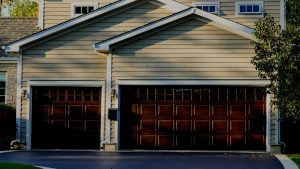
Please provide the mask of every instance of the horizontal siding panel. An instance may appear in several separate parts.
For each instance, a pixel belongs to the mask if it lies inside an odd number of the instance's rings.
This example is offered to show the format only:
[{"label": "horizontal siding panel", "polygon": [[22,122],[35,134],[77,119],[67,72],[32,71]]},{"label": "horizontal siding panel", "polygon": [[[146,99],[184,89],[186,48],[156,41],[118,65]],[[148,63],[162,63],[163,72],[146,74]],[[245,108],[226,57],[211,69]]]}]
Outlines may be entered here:
[{"label": "horizontal siding panel", "polygon": [[232,67],[237,67],[235,68],[243,67],[254,68],[252,67],[254,66],[249,63],[208,63],[202,64],[193,62],[191,63],[176,63],[178,64],[172,63],[113,63],[113,66],[116,67],[134,67],[132,68],[138,67],[136,68],[140,67],[159,68],[192,68],[205,67],[209,68],[210,67],[216,68],[217,67],[221,67],[225,68]]},{"label": "horizontal siding panel", "polygon": [[250,63],[251,59],[251,58],[209,58],[196,58],[198,57],[192,58],[188,57],[176,58],[159,58],[153,59],[155,58],[130,58],[114,57],[113,59],[113,63],[159,63],[157,62],[162,63]]},{"label": "horizontal siding panel", "polygon": [[[253,67],[251,68],[244,67],[238,68],[233,67],[223,68],[214,67],[210,68],[206,68],[199,65],[199,67],[195,68],[172,68],[150,68],[146,67],[142,68],[138,68],[138,71],[141,72],[232,72],[236,71],[241,72],[249,72],[253,71]],[[122,67],[117,67],[113,68],[114,73],[115,72],[133,72],[137,71],[137,68],[127,67],[126,68]]]},{"label": "horizontal siding panel", "polygon": [[37,64],[31,63],[33,64],[25,64],[24,63],[23,68],[47,68],[45,69],[50,68],[75,68],[80,67],[89,68],[93,68],[97,69],[102,68],[106,68],[106,64],[92,64],[88,63],[86,64],[82,63],[78,64],[66,63],[53,63],[51,64],[47,63],[43,63]]},{"label": "horizontal siding panel", "polygon": [[135,44],[131,45],[127,45],[121,48],[124,49],[142,49],[140,48],[147,49],[187,49],[185,50],[192,49],[228,49],[226,50],[230,49],[234,50],[243,49],[248,49],[252,47],[251,45],[247,44],[240,44],[230,45],[225,44],[221,45],[200,45],[196,44],[188,45],[158,45],[150,46],[144,45]]},{"label": "horizontal siding panel", "polygon": [[23,69],[23,73],[33,73],[37,72],[42,73],[74,73],[106,73],[106,69],[99,69],[82,67],[72,68],[62,68],[58,67],[55,69],[51,68],[53,67],[44,68],[46,67],[42,67],[38,68],[25,68]]},{"label": "horizontal siding panel", "polygon": [[[221,58],[219,59],[228,58],[249,58],[249,54],[231,54],[233,53],[225,54],[219,54],[213,53],[207,54],[199,53],[201,54],[195,53],[190,54],[183,56],[183,55],[179,53],[180,54],[175,53],[171,54],[151,53],[135,53],[134,57],[131,52],[127,54],[118,54],[118,56],[113,56],[116,58],[120,57],[123,58],[136,58],[151,57],[155,59],[156,58],[173,58],[173,59],[186,57],[193,58],[203,58],[201,57],[210,58]],[[213,49],[212,49],[210,50],[215,50]],[[153,49],[155,49],[154,47]],[[254,54],[253,55],[254,57]]]},{"label": "horizontal siding panel", "polygon": [[34,72],[36,73],[24,74],[23,75],[24,79],[27,78],[43,78],[47,77],[47,79],[50,78],[66,78],[64,77],[73,78],[79,78],[83,77],[88,78],[97,78],[106,77],[106,73],[74,73],[73,72],[65,73],[58,72],[54,73],[46,73]]},{"label": "horizontal siding panel", "polygon": [[149,40],[142,41],[131,43],[134,44],[152,45],[154,44],[158,45],[162,44],[161,45],[196,45],[194,44],[203,45],[207,45],[224,44],[228,45],[230,44],[234,45],[235,44],[248,44],[251,42],[248,40],[233,40],[229,39],[223,40],[225,39],[216,40],[212,40],[208,39],[204,40],[191,39],[189,40],[184,41],[172,40],[165,41]]},{"label": "horizontal siding panel", "polygon": [[99,63],[105,63],[108,61],[105,59],[53,59],[37,58],[31,58],[29,59],[25,59],[23,60],[23,64],[32,63],[38,64],[43,63],[48,63],[46,64],[53,63],[58,63],[73,64],[78,63],[76,64],[81,64],[94,63],[92,64]]},{"label": "horizontal siding panel", "polygon": [[172,72],[159,72],[161,73],[153,72],[141,72],[137,70],[138,71],[130,72],[115,72],[115,73],[118,77],[127,76],[136,77],[134,76],[157,77],[176,77],[180,76],[191,77],[195,77],[199,76],[204,77],[212,77],[216,76],[223,77],[233,77],[237,76],[246,77],[253,77],[258,75],[257,72],[240,72],[236,71],[232,72],[225,72],[227,71],[221,72],[206,72],[200,71],[202,72],[197,71],[195,72],[191,71],[187,73],[187,72],[176,71]]},{"label": "horizontal siding panel", "polygon": [[199,53],[203,54],[207,53],[224,54],[240,54],[238,53],[245,54],[252,54],[255,52],[251,49],[241,49],[237,50],[231,49],[227,49],[221,48],[223,49],[213,49],[215,50],[209,49],[173,49],[171,52],[170,49],[146,49],[134,50],[134,49],[130,51],[126,49],[120,49],[115,52],[117,52],[121,54],[138,54],[143,53],[147,54],[151,53],[160,54],[167,54],[171,53],[178,54],[182,54]]},{"label": "horizontal siding panel", "polygon": [[24,52],[24,55],[38,54],[51,55],[59,54],[60,56],[60,54],[65,55],[65,54],[78,55],[95,55],[96,57],[95,51],[92,49],[88,50],[29,50]]}]

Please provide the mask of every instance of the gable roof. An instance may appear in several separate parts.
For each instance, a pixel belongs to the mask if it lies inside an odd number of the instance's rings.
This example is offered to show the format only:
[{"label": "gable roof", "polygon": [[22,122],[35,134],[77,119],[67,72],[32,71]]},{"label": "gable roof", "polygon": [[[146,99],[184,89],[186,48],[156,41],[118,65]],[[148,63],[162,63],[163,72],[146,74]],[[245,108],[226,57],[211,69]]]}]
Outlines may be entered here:
[{"label": "gable roof", "polygon": [[[0,17],[0,45],[3,44],[7,44],[21,38],[32,34],[39,31],[39,29],[37,26],[38,22],[38,18],[34,17]],[[4,50],[2,49],[0,49],[0,57],[7,57]]]},{"label": "gable roof", "polygon": [[209,13],[198,9],[193,7],[186,9],[172,15],[150,23],[141,27],[137,28],[133,30],[113,37],[95,44],[94,47],[98,52],[108,52],[110,48],[110,46],[114,44],[133,37],[144,33],[151,30],[159,27],[173,22],[180,19],[188,16],[193,15],[199,16],[210,20],[214,22],[211,24],[220,28],[241,36],[246,38],[248,39],[255,40],[255,37],[253,35],[254,29],[223,18]]},{"label": "gable roof", "polygon": [[[126,5],[139,1],[140,0],[121,0],[114,2],[97,9],[87,14],[74,18],[62,23],[56,25],[52,27],[48,28],[36,33],[6,45],[1,47],[7,52],[18,52],[20,51],[20,47],[27,44],[38,40],[48,36],[56,33],[60,31],[65,30],[73,26],[81,23],[88,20],[99,16],[108,13],[113,10],[117,9]],[[174,12],[177,12],[188,8],[187,6],[172,0],[155,0],[164,4],[165,4],[164,8],[168,9]],[[152,0],[148,1],[151,3]]]}]

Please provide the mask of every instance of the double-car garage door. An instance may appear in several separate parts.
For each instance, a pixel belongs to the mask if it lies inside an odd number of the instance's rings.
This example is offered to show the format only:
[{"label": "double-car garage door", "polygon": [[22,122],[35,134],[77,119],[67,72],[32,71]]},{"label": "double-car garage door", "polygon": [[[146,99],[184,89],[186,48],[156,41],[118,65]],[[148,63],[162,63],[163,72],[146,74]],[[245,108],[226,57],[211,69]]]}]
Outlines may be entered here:
[{"label": "double-car garage door", "polygon": [[122,149],[220,149],[253,149],[257,150],[261,149],[265,149],[265,126],[266,120],[265,107],[265,97],[262,93],[262,88],[244,87],[190,87],[192,86],[180,87],[167,86],[159,87],[128,87],[121,88],[122,93],[121,108],[120,145]]}]

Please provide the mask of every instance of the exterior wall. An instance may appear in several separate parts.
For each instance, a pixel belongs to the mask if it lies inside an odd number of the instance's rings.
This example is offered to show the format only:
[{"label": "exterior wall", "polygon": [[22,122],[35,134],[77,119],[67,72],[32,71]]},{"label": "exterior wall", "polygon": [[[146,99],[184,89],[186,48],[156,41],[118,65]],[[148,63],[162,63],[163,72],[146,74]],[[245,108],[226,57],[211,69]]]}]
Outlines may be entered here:
[{"label": "exterior wall", "polygon": [[[30,46],[26,49],[23,50],[22,88],[26,88],[28,80],[92,80],[107,80],[106,71],[107,55],[97,55],[92,45],[93,45],[97,42],[111,37],[158,19],[171,14],[170,12],[156,5],[143,1],[139,2],[110,13],[110,16],[100,17],[95,20],[83,23],[81,27],[74,28],[71,32],[60,35],[48,41]],[[21,137],[24,142],[26,137],[27,98],[22,98],[22,109],[21,114],[22,118],[21,125]]]},{"label": "exterior wall", "polygon": [[7,77],[7,83],[6,81],[7,91],[7,95],[6,97],[7,105],[14,107],[16,106],[16,102],[17,78],[17,64],[13,62],[9,62],[5,61],[6,62],[1,61],[1,57],[0,59],[0,72],[2,72],[6,73]]},{"label": "exterior wall", "polygon": [[[152,32],[153,34],[146,36],[126,44],[119,43],[113,50],[112,65],[112,76],[113,84],[118,80],[141,80],[146,79],[150,80],[157,79],[161,79],[165,80],[170,79],[184,79],[188,80],[203,79],[210,79],[214,80],[219,79],[227,79],[259,80],[258,73],[250,62],[251,58],[255,54],[249,40],[229,32],[223,30],[208,23],[201,21],[201,18],[196,17],[192,18],[187,18],[176,25],[168,25],[169,27],[162,28],[160,32]],[[272,142],[274,142],[275,130],[274,125],[271,127]],[[275,124],[274,117],[276,113],[271,114],[273,124]],[[116,107],[116,101],[113,97],[112,104]],[[115,122],[113,126],[113,131],[115,131]],[[115,89],[115,84],[111,87]]]},{"label": "exterior wall", "polygon": [[[49,27],[67,20],[71,18],[71,2],[84,2],[81,0],[63,0],[59,1],[45,0],[44,13],[44,20],[45,20],[44,24],[45,28]],[[215,0],[212,2],[220,2],[220,16],[233,21],[238,22],[247,26],[254,27],[254,22],[258,20],[258,19],[262,17],[250,17],[252,16],[243,17],[235,16],[235,0]],[[278,23],[280,19],[280,0],[262,0],[264,3],[264,12],[269,15],[273,16]],[[116,0],[106,0],[102,1],[98,0],[88,0],[87,2],[98,2],[100,7],[115,1]],[[192,6],[192,2],[195,0],[178,0],[178,2],[182,3],[188,6]],[[207,0],[196,0],[196,2],[207,2]],[[240,1],[246,1],[242,0]]]},{"label": "exterior wall", "polygon": [[[234,21],[234,22],[238,22],[242,24],[247,26],[254,27],[254,23],[259,19],[263,17],[253,17],[249,16],[245,17],[235,16],[235,2],[238,1],[254,1],[252,0],[215,0],[211,1],[205,0],[178,0],[178,2],[180,2],[186,5],[191,6],[191,5],[193,1],[198,2],[220,2],[220,16],[227,19]],[[261,0],[264,4],[264,13],[274,17],[276,21],[280,22],[280,0]]]},{"label": "exterior wall", "polygon": [[45,0],[44,3],[44,27],[47,28],[57,24],[65,21],[72,18],[71,13],[71,7],[73,2],[82,2],[86,3],[93,2],[97,2],[99,7],[103,6],[115,1],[116,0],[63,0],[59,1]]}]

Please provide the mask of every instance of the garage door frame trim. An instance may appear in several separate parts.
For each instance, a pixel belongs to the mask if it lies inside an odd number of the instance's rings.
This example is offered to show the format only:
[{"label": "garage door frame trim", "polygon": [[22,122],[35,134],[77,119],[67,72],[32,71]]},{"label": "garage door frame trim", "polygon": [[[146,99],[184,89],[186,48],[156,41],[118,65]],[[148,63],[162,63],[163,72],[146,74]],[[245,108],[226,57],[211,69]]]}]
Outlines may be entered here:
[{"label": "garage door frame trim", "polygon": [[26,94],[26,103],[27,110],[26,119],[26,148],[27,150],[31,150],[31,146],[32,128],[32,99],[31,101],[32,95],[32,87],[101,87],[101,117],[100,140],[100,145],[102,145],[104,136],[104,113],[105,89],[105,81],[92,81],[94,80],[88,81],[77,81],[71,80],[67,81],[57,80],[59,81],[49,80],[37,81],[33,80],[29,80],[27,83]]},{"label": "garage door frame trim", "polygon": [[[161,79],[157,80],[133,80],[121,79],[116,81],[116,85],[115,86],[117,99],[116,97],[117,113],[117,119],[120,119],[120,103],[121,95],[120,86],[126,85],[133,86],[149,86],[154,85],[152,86],[174,85],[196,85],[200,86],[202,85],[223,86],[239,86],[260,87],[264,87],[269,84],[270,84],[270,80],[242,80],[244,79],[238,80],[237,79],[231,80],[172,80],[165,80]],[[266,97],[266,152],[270,152],[270,138],[271,112],[271,98],[270,94],[267,94]],[[118,151],[120,148],[120,120],[118,120],[116,124],[115,133],[116,133],[115,138],[116,144]],[[278,135],[278,133],[275,134]]]}]

